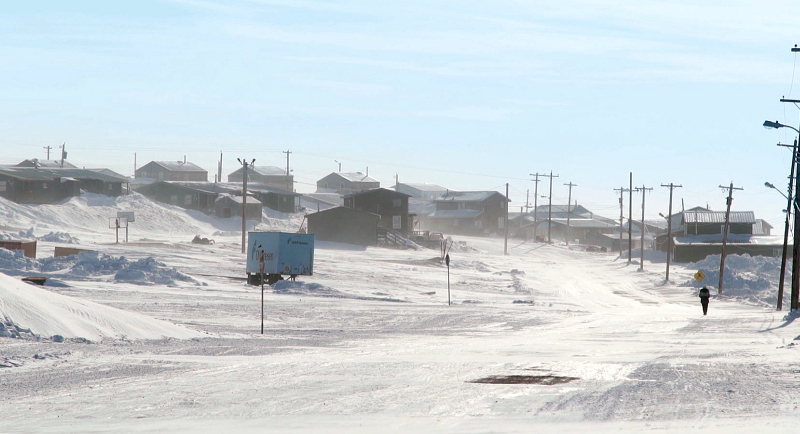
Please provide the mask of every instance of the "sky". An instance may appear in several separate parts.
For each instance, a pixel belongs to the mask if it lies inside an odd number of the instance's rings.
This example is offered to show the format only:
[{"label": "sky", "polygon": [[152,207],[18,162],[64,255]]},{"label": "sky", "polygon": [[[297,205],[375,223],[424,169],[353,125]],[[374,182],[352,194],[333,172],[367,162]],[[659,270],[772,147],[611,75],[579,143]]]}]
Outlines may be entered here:
[{"label": "sky", "polygon": [[[456,190],[509,190],[512,211],[534,202],[533,173],[553,173],[553,203],[567,203],[572,182],[571,199],[605,217],[619,217],[618,188],[628,187],[631,171],[635,187],[650,189],[633,197],[633,218],[641,218],[643,195],[648,220],[669,212],[669,183],[675,183],[673,210],[701,205],[724,211],[726,192],[720,186],[735,185],[733,211],[753,211],[781,231],[786,200],[763,184],[767,180],[785,192],[791,154],[776,143],[793,143],[795,132],[789,129],[766,130],[761,126],[766,118],[799,127],[800,108],[779,102],[780,97],[800,99],[800,78],[795,79],[798,4],[790,2],[684,1],[429,1],[145,0],[136,2],[60,1],[14,2],[4,5],[0,20],[0,164],[14,164],[26,158],[46,158],[45,146],[66,146],[69,161],[79,166],[110,168],[126,175],[150,161],[186,159],[208,170],[212,181],[221,152],[224,178],[239,167],[238,159],[256,159],[256,165],[286,166],[286,150],[298,192],[314,191],[316,181],[334,171],[367,171],[387,188],[396,182],[428,182]],[[538,196],[549,194],[548,178],[540,178]]]}]

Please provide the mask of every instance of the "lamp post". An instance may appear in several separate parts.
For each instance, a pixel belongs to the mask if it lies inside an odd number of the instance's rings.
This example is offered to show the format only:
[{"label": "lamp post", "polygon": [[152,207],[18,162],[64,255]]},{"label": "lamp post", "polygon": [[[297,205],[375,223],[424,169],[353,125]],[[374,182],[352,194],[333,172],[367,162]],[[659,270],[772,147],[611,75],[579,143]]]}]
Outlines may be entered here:
[{"label": "lamp post", "polygon": [[341,172],[341,165],[342,163],[337,160],[333,160],[338,164],[338,172]]},{"label": "lamp post", "polygon": [[[789,221],[791,210],[794,209],[794,230],[792,254],[792,286],[790,306],[790,310],[798,310],[798,300],[800,293],[800,258],[797,257],[800,253],[800,240],[798,236],[800,233],[797,228],[800,223],[800,213],[797,212],[798,208],[798,197],[792,195],[792,183],[795,182],[795,192],[800,186],[797,185],[799,177],[795,177],[795,171],[797,164],[797,140],[795,140],[793,148],[792,161],[789,183],[789,195],[784,195],[787,199],[788,203],[785,224],[784,242],[777,305],[778,310],[782,310],[782,304],[785,275],[785,267],[788,241]],[[792,129],[800,135],[800,130],[791,126],[782,124],[777,121],[767,121],[762,124],[766,129],[774,129],[786,127]],[[780,99],[783,102],[800,102],[800,101]],[[765,183],[765,186],[775,188],[771,184]]]}]

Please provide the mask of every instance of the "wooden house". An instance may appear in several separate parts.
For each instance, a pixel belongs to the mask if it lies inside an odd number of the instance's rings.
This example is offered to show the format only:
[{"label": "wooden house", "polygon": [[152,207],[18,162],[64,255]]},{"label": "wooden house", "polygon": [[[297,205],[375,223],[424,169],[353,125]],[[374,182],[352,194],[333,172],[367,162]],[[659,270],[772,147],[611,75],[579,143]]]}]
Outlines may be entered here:
[{"label": "wooden house", "polygon": [[116,197],[128,191],[121,188],[128,178],[106,174],[100,171],[74,168],[10,167],[2,167],[0,171],[0,196],[18,203],[34,203],[41,204],[54,203],[72,197],[80,196],[82,190],[93,193]]},{"label": "wooden house", "polygon": [[504,230],[506,214],[509,199],[495,191],[480,191],[458,192],[449,191],[445,196],[435,200],[436,211],[429,216],[430,230],[439,232],[466,235],[486,235]]},{"label": "wooden house", "polygon": [[208,172],[205,170],[190,162],[180,161],[152,161],[135,170],[135,178],[139,178],[152,179],[158,181],[197,181],[208,182]]},{"label": "wooden house", "polygon": [[233,196],[226,193],[221,193],[214,203],[214,215],[221,218],[228,218],[236,216],[241,216],[243,204],[246,208],[245,214],[247,220],[251,220],[262,221],[262,205],[260,201],[248,195],[245,205],[242,196]]},{"label": "wooden house", "polygon": [[380,181],[361,172],[352,172],[346,173],[338,172],[334,172],[317,181],[317,192],[334,191],[342,195],[346,195],[365,190],[380,188]]},{"label": "wooden house", "polygon": [[[285,169],[273,166],[252,166],[247,168],[248,183],[256,183],[285,190],[290,192],[294,190],[294,184],[293,175],[287,174]],[[228,183],[242,183],[243,179],[243,173],[244,169],[241,167],[227,176]]]},{"label": "wooden house", "polygon": [[434,200],[447,194],[448,189],[434,184],[420,183],[397,183],[394,187],[396,191],[410,195],[413,198],[419,199]]},{"label": "wooden house", "polygon": [[379,188],[351,194],[344,197],[344,206],[350,208],[379,215],[381,216],[380,226],[388,230],[394,231],[405,237],[408,235],[410,226],[409,223],[409,217],[408,200],[410,196],[407,194],[384,188]]},{"label": "wooden house", "polygon": [[315,239],[319,241],[327,241],[366,246],[375,246],[378,242],[378,226],[381,219],[380,215],[345,207],[335,207],[330,209],[306,215],[306,219],[308,223],[308,233],[315,235]]}]

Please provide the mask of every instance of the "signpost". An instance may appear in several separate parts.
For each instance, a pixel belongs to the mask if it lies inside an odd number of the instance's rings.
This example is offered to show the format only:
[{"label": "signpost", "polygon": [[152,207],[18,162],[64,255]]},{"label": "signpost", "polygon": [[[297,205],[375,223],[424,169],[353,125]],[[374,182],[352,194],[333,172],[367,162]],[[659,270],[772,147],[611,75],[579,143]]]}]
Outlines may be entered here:
[{"label": "signpost", "polygon": [[447,266],[448,296],[448,305],[451,305],[450,290],[450,274],[449,270],[450,260],[449,254],[446,254],[445,259],[445,261]]},{"label": "signpost", "polygon": [[265,272],[264,254],[265,254],[262,250],[259,260],[259,271],[261,283],[261,333],[263,336],[264,328],[264,270]]},{"label": "signpost", "polygon": [[706,276],[705,275],[702,271],[698,270],[697,273],[694,274],[694,277],[698,282],[703,280]]}]

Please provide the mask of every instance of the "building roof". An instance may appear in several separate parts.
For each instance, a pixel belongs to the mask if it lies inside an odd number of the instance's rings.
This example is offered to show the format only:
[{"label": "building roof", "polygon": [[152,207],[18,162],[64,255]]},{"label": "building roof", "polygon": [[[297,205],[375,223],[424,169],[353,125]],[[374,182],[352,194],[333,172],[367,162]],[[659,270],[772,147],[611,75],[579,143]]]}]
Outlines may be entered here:
[{"label": "building roof", "polygon": [[[248,168],[248,173],[252,171],[261,175],[266,176],[286,176],[286,170],[282,168],[274,166],[253,166]],[[235,174],[240,175],[243,170],[242,166],[240,168],[231,173],[229,176]]]},{"label": "building roof", "polygon": [[[747,244],[770,245],[783,245],[783,236],[762,236],[746,234],[728,234],[727,243],[732,244]],[[675,245],[722,244],[722,234],[708,234],[706,235],[697,235],[682,237],[673,237]]]},{"label": "building roof", "polygon": [[105,168],[88,168],[88,170],[101,173],[111,177],[115,177],[124,182],[128,182],[131,181],[131,178],[109,169]]},{"label": "building roof", "polygon": [[[159,181],[150,185],[163,184],[171,185],[207,193],[236,193],[241,194],[242,190],[242,184],[238,182],[216,183],[205,181]],[[301,194],[259,183],[248,183],[248,193],[271,193],[295,196],[301,196]]]},{"label": "building roof", "polygon": [[37,166],[41,168],[78,168],[74,165],[65,160],[40,160],[36,158],[24,160],[13,167],[33,167]]},{"label": "building roof", "polygon": [[378,194],[387,194],[395,196],[411,197],[411,195],[393,190],[384,188],[375,188],[373,189],[364,190],[357,192],[351,193],[345,196],[348,198],[352,197],[369,195]]},{"label": "building roof", "polygon": [[[234,196],[226,193],[222,193],[215,201],[216,202],[227,199],[235,202],[241,204],[243,201],[242,196]],[[261,202],[252,196],[248,195],[247,200],[247,204],[256,204],[261,205]]]},{"label": "building roof", "polygon": [[[686,224],[700,223],[725,224],[726,212],[718,211],[697,211],[683,213],[683,223]],[[731,211],[729,222],[734,223],[755,224],[756,222],[754,212],[750,211]]]},{"label": "building roof", "polygon": [[15,178],[29,181],[34,180],[53,180],[59,178],[90,179],[100,180],[106,182],[126,182],[127,179],[122,179],[117,176],[111,176],[100,171],[75,168],[63,168],[4,167],[0,169],[0,174]]},{"label": "building roof", "polygon": [[369,215],[377,220],[381,220],[381,216],[379,214],[358,210],[352,208],[341,206],[336,206],[328,209],[312,213],[306,214],[306,219],[313,219],[320,218],[328,214],[345,213],[360,214]]},{"label": "building roof", "polygon": [[497,191],[476,191],[456,192],[450,191],[447,195],[433,200],[436,202],[482,202],[495,195],[503,197],[506,201],[510,200]]},{"label": "building roof", "polygon": [[353,182],[368,182],[379,183],[380,181],[361,172],[333,172],[325,177],[335,175],[348,181]]},{"label": "building roof", "polygon": [[[406,186],[425,192],[435,192],[448,191],[448,189],[444,187],[435,184],[423,183],[399,183],[400,186]],[[398,185],[396,185],[392,188],[398,188]]]},{"label": "building roof", "polygon": [[[607,222],[595,219],[575,218],[571,218],[569,221],[569,226],[573,228],[578,228],[593,229],[597,228],[602,229],[613,228],[617,228],[619,224],[611,224]],[[553,218],[552,221],[555,224],[567,225],[567,218]],[[545,218],[544,222],[548,221]]]},{"label": "building roof", "polygon": [[190,162],[176,161],[151,161],[149,164],[153,163],[161,166],[168,170],[178,172],[202,172],[207,173],[207,171],[194,164]]},{"label": "building roof", "polygon": [[469,219],[476,218],[483,214],[483,211],[479,210],[463,209],[458,210],[439,210],[429,215],[429,218],[434,219]]}]

